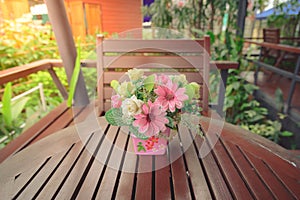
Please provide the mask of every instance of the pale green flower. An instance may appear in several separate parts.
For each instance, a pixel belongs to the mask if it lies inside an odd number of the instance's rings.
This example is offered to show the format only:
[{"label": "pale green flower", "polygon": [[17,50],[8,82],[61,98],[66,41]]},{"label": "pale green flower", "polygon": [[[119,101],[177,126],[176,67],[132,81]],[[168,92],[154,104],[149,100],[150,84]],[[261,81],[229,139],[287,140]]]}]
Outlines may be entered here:
[{"label": "pale green flower", "polygon": [[128,72],[126,73],[129,77],[131,81],[136,81],[140,79],[141,79],[144,74],[144,71],[140,69],[134,68],[135,69],[128,70]]},{"label": "pale green flower", "polygon": [[185,85],[189,82],[186,80],[186,76],[183,74],[179,74],[181,75],[176,75],[173,77],[172,78],[173,82],[176,83],[184,85]]},{"label": "pale green flower", "polygon": [[196,98],[200,98],[200,85],[199,84],[195,82],[191,82],[190,84],[194,89],[195,94],[194,97]]},{"label": "pale green flower", "polygon": [[117,89],[117,93],[122,97],[129,97],[134,93],[136,89],[134,85],[130,82],[126,82],[126,81],[122,83],[121,83]]}]

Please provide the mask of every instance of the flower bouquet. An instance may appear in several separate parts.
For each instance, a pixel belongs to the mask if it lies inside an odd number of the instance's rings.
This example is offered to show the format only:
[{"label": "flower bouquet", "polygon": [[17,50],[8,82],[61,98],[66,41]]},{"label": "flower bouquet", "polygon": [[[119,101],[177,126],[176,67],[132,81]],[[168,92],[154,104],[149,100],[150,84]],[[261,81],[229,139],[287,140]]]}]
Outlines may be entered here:
[{"label": "flower bouquet", "polygon": [[135,151],[137,154],[154,155],[164,154],[167,146],[167,142],[174,136],[172,129],[177,129],[177,124],[181,123],[201,135],[199,127],[198,121],[194,122],[191,117],[199,116],[201,110],[196,99],[199,99],[200,95],[199,91],[201,86],[194,82],[188,83],[184,74],[176,75],[154,74],[145,77],[143,70],[134,68],[125,73],[129,76],[129,81],[125,81],[121,83],[115,80],[111,81],[111,86],[114,90],[116,94],[111,97],[112,108],[106,112],[105,117],[109,124],[117,126],[127,126],[132,136]]}]

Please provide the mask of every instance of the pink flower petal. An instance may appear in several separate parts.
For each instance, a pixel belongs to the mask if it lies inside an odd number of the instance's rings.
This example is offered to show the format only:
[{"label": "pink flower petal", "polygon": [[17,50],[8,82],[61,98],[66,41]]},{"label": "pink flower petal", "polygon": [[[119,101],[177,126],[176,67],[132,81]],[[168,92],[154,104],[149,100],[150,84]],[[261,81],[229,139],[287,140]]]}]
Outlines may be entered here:
[{"label": "pink flower petal", "polygon": [[142,108],[143,113],[147,115],[149,112],[149,108],[145,103],[144,105],[143,103]]}]

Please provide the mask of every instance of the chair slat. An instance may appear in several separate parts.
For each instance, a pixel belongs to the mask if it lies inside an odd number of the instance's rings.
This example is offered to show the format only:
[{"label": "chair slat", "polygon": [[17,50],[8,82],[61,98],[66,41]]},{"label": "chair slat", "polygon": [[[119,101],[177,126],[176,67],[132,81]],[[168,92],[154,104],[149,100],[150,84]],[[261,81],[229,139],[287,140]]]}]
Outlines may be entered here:
[{"label": "chair slat", "polygon": [[128,55],[124,56],[104,56],[103,59],[103,64],[105,69],[110,68],[139,68],[145,66],[146,63],[149,68],[176,68],[174,69],[194,68],[199,69],[203,67],[204,66],[200,65],[203,61],[203,55],[191,56],[170,55],[170,56],[156,56],[136,55],[126,56]]},{"label": "chair slat", "polygon": [[120,40],[114,39],[110,39],[112,40],[107,40],[103,42],[103,52],[125,52],[125,53],[134,51],[139,52],[163,52],[167,51],[172,52],[191,52],[189,53],[198,52],[203,52],[205,48],[199,49],[199,44],[204,47],[204,41],[200,39],[198,43],[192,40],[141,40],[137,39],[133,40],[129,39]]}]

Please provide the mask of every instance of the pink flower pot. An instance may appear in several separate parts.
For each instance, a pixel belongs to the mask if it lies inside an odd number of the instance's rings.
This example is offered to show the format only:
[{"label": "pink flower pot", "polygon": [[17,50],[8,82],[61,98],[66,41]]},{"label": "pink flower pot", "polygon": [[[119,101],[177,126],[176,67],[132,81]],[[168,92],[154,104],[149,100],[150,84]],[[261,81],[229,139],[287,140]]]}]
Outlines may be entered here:
[{"label": "pink flower pot", "polygon": [[[153,136],[145,140],[141,139],[138,138],[133,135],[132,134],[132,139],[134,147],[134,150],[137,155],[163,155],[165,154],[168,143],[168,140],[164,138],[160,137]],[[168,127],[167,130],[163,133],[166,134],[168,137],[170,133],[170,129]]]}]

